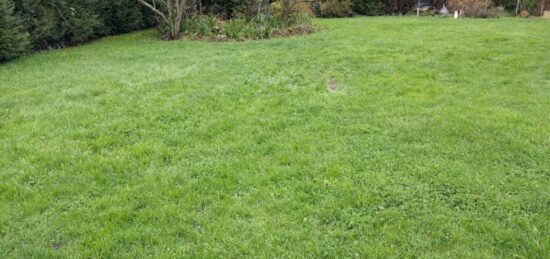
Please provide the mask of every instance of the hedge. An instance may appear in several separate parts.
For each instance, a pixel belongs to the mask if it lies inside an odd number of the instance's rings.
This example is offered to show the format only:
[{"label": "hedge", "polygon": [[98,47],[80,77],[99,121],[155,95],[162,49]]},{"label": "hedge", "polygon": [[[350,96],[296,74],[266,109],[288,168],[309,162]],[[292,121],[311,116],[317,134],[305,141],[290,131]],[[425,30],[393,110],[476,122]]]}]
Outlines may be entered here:
[{"label": "hedge", "polygon": [[9,60],[17,57],[27,51],[29,46],[28,34],[24,30],[22,26],[19,17],[15,16],[13,12],[13,3],[9,0],[0,0],[0,62]]},{"label": "hedge", "polygon": [[102,36],[128,32],[144,28],[153,24],[153,16],[134,0],[0,0],[0,62],[15,58],[31,49],[35,50],[57,48],[82,43]]}]

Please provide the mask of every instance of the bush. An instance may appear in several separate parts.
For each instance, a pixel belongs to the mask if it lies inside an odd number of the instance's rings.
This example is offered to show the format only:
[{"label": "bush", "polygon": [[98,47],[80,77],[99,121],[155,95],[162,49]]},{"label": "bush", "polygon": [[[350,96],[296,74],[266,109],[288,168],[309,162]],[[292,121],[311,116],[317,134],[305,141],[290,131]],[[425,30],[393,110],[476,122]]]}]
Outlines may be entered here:
[{"label": "bush", "polygon": [[145,16],[142,8],[135,0],[14,0],[16,13],[22,19],[25,26],[25,30],[29,32],[32,45],[36,49],[54,48],[63,47],[66,45],[72,45],[90,40],[101,36],[131,31],[139,29],[150,24]]},{"label": "bush", "polygon": [[[202,0],[200,3],[203,11],[215,16],[225,18],[223,19],[228,19],[235,16],[236,13],[242,13],[246,12],[246,8],[251,1],[249,0]],[[192,1],[197,4],[198,4],[198,1]]]},{"label": "bush", "polygon": [[181,28],[184,35],[193,35],[210,36],[221,33],[221,21],[219,21],[217,17],[210,15],[199,15],[183,20]]},{"label": "bush", "polygon": [[315,29],[311,25],[311,18],[306,14],[297,13],[287,20],[272,16],[263,14],[257,15],[247,19],[243,17],[226,20],[213,16],[197,16],[193,18],[187,19],[182,23],[182,33],[187,36],[196,39],[221,41],[225,40],[266,39],[275,36],[285,36],[309,33]]},{"label": "bush", "polygon": [[270,11],[273,16],[281,19],[285,19],[285,12],[288,20],[291,17],[299,15],[303,15],[314,16],[311,4],[298,0],[288,0],[288,6],[285,7],[284,0],[275,0],[271,5]]},{"label": "bush", "polygon": [[383,0],[353,0],[353,12],[360,14],[374,16],[381,15],[385,14],[385,4]]},{"label": "bush", "polygon": [[244,37],[243,33],[247,27],[248,26],[247,21],[241,18],[235,18],[230,20],[225,24],[225,25],[223,30],[226,36],[232,39],[241,39]]},{"label": "bush", "polygon": [[26,29],[31,36],[31,41],[34,48],[38,49],[62,47],[68,44],[73,44],[85,41],[94,37],[94,31],[100,26],[100,22],[97,16],[93,13],[94,4],[87,3],[86,0],[80,0],[69,3],[64,1],[32,0],[15,0],[17,12],[23,19]]},{"label": "bush", "polygon": [[477,16],[479,18],[499,18],[508,17],[511,15],[502,7],[491,7],[483,11],[480,11]]},{"label": "bush", "polygon": [[[525,10],[533,15],[543,15],[542,11],[546,9],[542,5],[545,5],[547,11],[550,6],[550,1],[546,0],[520,0],[519,10]],[[492,0],[496,6],[502,6],[507,11],[515,13],[517,4],[517,0]]]},{"label": "bush", "polygon": [[116,1],[106,0],[100,0],[97,6],[96,12],[102,25],[97,31],[97,35],[107,35],[111,34],[124,33],[140,29],[151,23],[145,18],[145,16],[141,6],[136,4],[134,0],[120,0]]},{"label": "bush", "polygon": [[192,15],[182,22],[182,33],[186,36],[194,39],[211,40],[219,41],[224,40],[266,39],[275,36],[283,36],[307,33],[311,33],[314,29],[311,23],[311,17],[313,14],[311,10],[311,5],[300,0],[290,0],[286,1],[278,0],[270,4],[267,0],[262,1],[248,1],[244,4],[233,10],[233,18],[228,19],[224,16],[204,15]]},{"label": "bush", "polygon": [[285,23],[282,19],[271,16],[265,15],[260,15],[255,17],[248,21],[250,25],[250,29],[248,32],[249,38],[254,39],[263,39],[270,38],[272,35],[274,30],[278,28],[285,27]]},{"label": "bush", "polygon": [[0,0],[0,62],[9,60],[17,57],[26,52],[29,44],[28,35],[23,29],[21,25],[21,22],[18,17],[14,16],[13,9],[13,3],[9,0]]},{"label": "bush", "polygon": [[325,2],[321,3],[320,8],[320,13],[322,17],[345,17],[350,15],[352,10],[352,4],[351,0],[326,0]]},{"label": "bush", "polygon": [[491,0],[449,0],[448,4],[451,10],[462,10],[465,16],[474,17],[481,17],[485,15],[488,11],[492,4]]},{"label": "bush", "polygon": [[529,16],[529,12],[525,10],[524,10],[520,12],[519,15],[520,17],[524,18],[528,18]]},{"label": "bush", "polygon": [[376,16],[379,15],[383,15],[385,10],[384,9],[384,2],[380,0],[381,1],[369,1],[367,2],[366,11],[366,15]]}]

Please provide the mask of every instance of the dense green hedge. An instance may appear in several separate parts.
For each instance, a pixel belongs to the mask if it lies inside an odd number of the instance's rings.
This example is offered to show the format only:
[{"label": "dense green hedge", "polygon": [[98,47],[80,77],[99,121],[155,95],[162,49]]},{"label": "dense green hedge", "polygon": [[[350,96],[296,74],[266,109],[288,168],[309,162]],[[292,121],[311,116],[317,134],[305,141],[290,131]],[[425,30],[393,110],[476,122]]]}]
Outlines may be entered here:
[{"label": "dense green hedge", "polygon": [[31,36],[31,41],[33,48],[37,49],[62,47],[66,45],[71,45],[86,41],[101,36],[131,31],[142,28],[147,25],[141,6],[135,0],[14,0],[16,12],[23,20],[27,30]]},{"label": "dense green hedge", "polygon": [[[134,0],[0,0],[0,47],[0,57],[2,61],[13,58],[29,50],[56,48],[77,44],[102,36],[132,31],[152,25],[152,16]],[[25,44],[27,36],[31,44]]]},{"label": "dense green hedge", "polygon": [[24,30],[22,26],[19,17],[15,16],[13,12],[13,3],[9,0],[0,0],[0,62],[12,59],[24,53],[27,49],[29,44],[28,35]]}]

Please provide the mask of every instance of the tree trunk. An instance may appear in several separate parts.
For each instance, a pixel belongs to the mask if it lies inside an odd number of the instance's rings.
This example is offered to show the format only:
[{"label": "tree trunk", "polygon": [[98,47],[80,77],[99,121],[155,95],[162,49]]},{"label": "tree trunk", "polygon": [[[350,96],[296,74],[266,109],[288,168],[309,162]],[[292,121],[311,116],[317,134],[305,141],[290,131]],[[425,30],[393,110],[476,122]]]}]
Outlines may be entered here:
[{"label": "tree trunk", "polygon": [[202,0],[198,0],[199,7],[197,8],[199,8],[198,13],[199,11],[199,15],[202,15]]},{"label": "tree trunk", "polygon": [[[153,11],[157,15],[159,16],[163,24],[168,27],[168,32],[167,39],[172,40],[178,39],[180,37],[181,23],[182,19],[185,9],[186,4],[186,0],[161,0],[166,9],[162,11],[156,7],[154,0],[136,0],[141,4]],[[148,3],[152,1],[152,4]]]},{"label": "tree trunk", "polygon": [[290,3],[288,2],[291,0],[283,0],[283,18],[286,22],[288,20],[289,16]]}]

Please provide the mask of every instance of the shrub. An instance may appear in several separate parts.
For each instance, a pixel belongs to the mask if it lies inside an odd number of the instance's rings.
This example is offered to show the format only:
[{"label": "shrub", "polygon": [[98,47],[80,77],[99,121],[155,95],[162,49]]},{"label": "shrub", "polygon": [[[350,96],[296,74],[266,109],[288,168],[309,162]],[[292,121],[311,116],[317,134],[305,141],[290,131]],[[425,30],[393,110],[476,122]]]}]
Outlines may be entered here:
[{"label": "shrub", "polygon": [[[242,14],[246,13],[247,5],[252,1],[248,0],[201,0],[200,5],[202,11],[206,12],[212,15],[226,19],[233,17],[238,13],[242,13]],[[198,1],[193,1],[196,2],[198,5]],[[200,8],[196,8],[197,10]]]},{"label": "shrub", "polygon": [[233,9],[233,17],[229,19],[223,16],[203,15],[192,15],[182,22],[182,30],[183,34],[189,37],[197,39],[218,41],[223,40],[265,39],[277,36],[293,35],[312,32],[314,28],[311,24],[311,16],[313,15],[310,4],[300,0],[277,0],[272,3],[266,0],[259,0],[257,1],[247,1],[243,4]]},{"label": "shrub", "polygon": [[485,15],[491,5],[491,0],[449,0],[449,6],[452,10],[456,10],[463,11],[464,16],[477,17],[481,17]]},{"label": "shrub", "polygon": [[477,16],[479,18],[501,18],[510,16],[510,14],[502,7],[490,7],[484,11],[480,11]]},{"label": "shrub", "polygon": [[519,6],[517,0],[493,0],[494,6],[502,6],[506,10],[511,13],[512,12],[516,13],[516,8],[519,7],[519,11],[524,9],[532,15],[543,15],[543,10],[550,8],[550,0],[523,0],[519,1]]},{"label": "shrub", "polygon": [[383,0],[353,0],[353,8],[352,6],[353,12],[360,14],[375,16],[385,14],[385,4]]},{"label": "shrub", "polygon": [[263,39],[270,38],[273,32],[276,28],[285,27],[285,22],[281,19],[266,15],[260,15],[255,17],[254,17],[249,21],[250,25],[250,29],[249,34],[250,38],[255,39]]},{"label": "shrub", "polygon": [[28,35],[21,26],[21,22],[18,17],[15,16],[13,12],[13,3],[9,0],[0,0],[0,62],[9,60],[17,57],[26,52],[29,44],[28,39]]},{"label": "shrub", "polygon": [[96,33],[99,35],[105,35],[129,32],[140,29],[149,24],[140,5],[137,5],[135,0],[119,0],[115,1],[109,0],[100,0],[96,8],[96,12],[100,21],[102,24]]},{"label": "shrub", "polygon": [[212,35],[217,33],[220,32],[220,26],[218,26],[218,20],[215,16],[209,15],[201,15],[203,16],[198,16],[198,19],[196,19],[197,25],[197,32],[203,35]]},{"label": "shrub", "polygon": [[312,23],[311,21],[312,17],[311,15],[304,13],[299,13],[294,15],[293,15],[289,21],[288,20],[289,25],[311,25]]},{"label": "shrub", "polygon": [[95,31],[102,24],[93,10],[96,6],[95,3],[90,3],[85,0],[77,0],[69,2],[61,0],[57,1],[37,0],[15,0],[16,8],[23,19],[27,30],[31,36],[31,40],[33,47],[37,49],[62,47],[68,44],[72,44],[85,41],[95,37]]},{"label": "shrub", "polygon": [[14,0],[16,13],[23,21],[25,30],[29,32],[32,45],[34,49],[56,48],[83,42],[101,36],[130,31],[139,29],[150,24],[144,14],[145,12],[139,4],[133,0],[18,0]]},{"label": "shrub", "polygon": [[384,13],[384,2],[382,1],[369,1],[367,2],[366,11],[365,15],[373,15],[371,16],[383,15]]},{"label": "shrub", "polygon": [[[274,17],[282,19],[289,19],[293,17],[293,16],[302,15],[314,16],[314,12],[313,12],[311,4],[298,0],[288,0],[287,5],[285,5],[285,0],[275,0],[271,5],[270,12]],[[284,17],[286,13],[286,18]]]},{"label": "shrub", "polygon": [[352,4],[351,0],[327,0],[321,4],[320,7],[320,12],[322,17],[342,17],[349,16],[352,10]]},{"label": "shrub", "polygon": [[[520,10],[525,11],[529,14],[528,16],[536,13],[540,13],[542,16],[541,10],[542,12],[541,7],[543,3],[543,1],[541,0],[522,0],[520,6]],[[525,16],[521,16],[521,11],[520,13],[520,17],[524,17]],[[548,0],[545,1],[548,2]]]},{"label": "shrub", "polygon": [[309,33],[315,29],[311,24],[311,19],[309,15],[301,13],[294,14],[287,20],[261,13],[247,19],[244,17],[240,17],[227,20],[222,20],[221,18],[213,16],[198,16],[185,20],[182,24],[183,34],[192,38],[217,41],[230,39],[234,40],[255,39],[266,39],[275,36],[284,36]]},{"label": "shrub", "polygon": [[193,35],[210,36],[218,34],[222,31],[220,22],[218,18],[214,16],[210,15],[199,15],[186,19],[182,20],[182,33],[186,35]]},{"label": "shrub", "polygon": [[225,25],[223,29],[223,30],[226,36],[232,39],[240,39],[244,38],[243,33],[246,28],[248,24],[247,24],[246,20],[245,20],[241,18],[236,18],[229,20]]},{"label": "shrub", "polygon": [[528,18],[529,16],[529,12],[525,10],[524,10],[520,12],[519,16],[523,18]]}]

